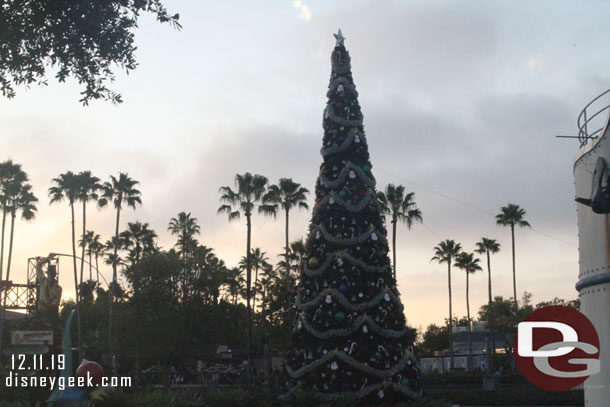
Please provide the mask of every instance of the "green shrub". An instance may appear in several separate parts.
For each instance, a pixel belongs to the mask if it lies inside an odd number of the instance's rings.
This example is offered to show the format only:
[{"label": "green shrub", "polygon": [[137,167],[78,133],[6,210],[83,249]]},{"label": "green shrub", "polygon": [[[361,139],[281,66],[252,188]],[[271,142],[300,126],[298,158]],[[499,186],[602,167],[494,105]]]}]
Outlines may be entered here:
[{"label": "green shrub", "polygon": [[130,399],[130,395],[108,388],[98,388],[91,393],[90,398],[90,403],[91,407],[131,407],[136,405]]},{"label": "green shrub", "polygon": [[423,399],[417,401],[412,403],[411,406],[414,407],[452,407],[453,403],[440,399],[423,398]]},{"label": "green shrub", "polygon": [[151,392],[140,392],[132,394],[127,394],[114,390],[105,388],[94,391],[91,395],[90,407],[189,407],[201,404],[201,397],[198,392],[186,391],[173,391],[167,392],[158,390]]},{"label": "green shrub", "polygon": [[548,406],[580,406],[584,405],[584,392],[581,390],[575,390],[563,392],[552,392],[539,389],[533,387],[520,386],[511,388],[501,388],[495,391],[452,390],[437,392],[429,395],[429,398],[451,400],[453,403],[471,406],[521,406],[525,405]]},{"label": "green shrub", "polygon": [[280,407],[280,402],[275,394],[265,391],[260,391],[254,390],[249,392],[241,389],[216,389],[207,391],[203,394],[202,398],[206,407]]},{"label": "green shrub", "polygon": [[16,401],[12,400],[14,401],[0,401],[0,407],[30,407],[31,405],[32,404],[28,401]]}]

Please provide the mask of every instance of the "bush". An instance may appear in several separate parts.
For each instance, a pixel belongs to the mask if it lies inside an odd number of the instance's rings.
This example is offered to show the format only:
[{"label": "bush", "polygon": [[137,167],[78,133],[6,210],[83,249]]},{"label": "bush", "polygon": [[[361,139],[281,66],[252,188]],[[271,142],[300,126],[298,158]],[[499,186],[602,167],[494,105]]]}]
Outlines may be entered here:
[{"label": "bush", "polygon": [[162,391],[146,392],[142,392],[131,394],[127,394],[110,389],[105,388],[94,391],[91,395],[91,400],[88,407],[189,407],[197,405],[201,403],[201,396],[196,392],[188,391],[166,392]]},{"label": "bush", "polygon": [[206,406],[213,407],[279,407],[280,403],[276,395],[272,393],[264,391],[258,391],[254,390],[250,392],[240,389],[216,389],[205,392],[202,396]]},{"label": "bush", "polygon": [[452,407],[453,403],[446,401],[442,399],[423,398],[423,399],[417,401],[412,404],[412,407]]},{"label": "bush", "polygon": [[453,403],[471,406],[521,406],[525,405],[548,406],[573,406],[584,405],[584,392],[581,390],[574,390],[562,392],[552,392],[539,389],[532,387],[519,386],[512,388],[502,388],[493,392],[465,390],[452,390],[439,392],[430,394],[430,398],[451,400]]},{"label": "bush", "polygon": [[33,405],[29,402],[25,401],[0,401],[0,407],[30,407]]}]

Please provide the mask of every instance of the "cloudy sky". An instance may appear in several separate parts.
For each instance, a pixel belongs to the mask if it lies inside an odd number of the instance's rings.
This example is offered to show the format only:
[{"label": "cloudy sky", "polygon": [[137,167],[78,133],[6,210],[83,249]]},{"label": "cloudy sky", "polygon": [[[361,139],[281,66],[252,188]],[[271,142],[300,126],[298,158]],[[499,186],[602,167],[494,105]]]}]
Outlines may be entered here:
[{"label": "cloudy sky", "polygon": [[[331,34],[342,28],[363,110],[374,174],[380,188],[393,181],[416,193],[416,200],[423,213],[425,224],[398,228],[398,278],[408,320],[414,327],[442,322],[447,313],[447,266],[430,263],[434,245],[446,238],[456,239],[469,252],[482,236],[498,239],[503,251],[492,259],[494,294],[510,297],[512,292],[509,230],[495,226],[494,214],[511,201],[525,207],[532,229],[517,230],[518,293],[531,292],[535,303],[558,296],[574,299],[578,268],[576,213],[573,199],[572,160],[578,146],[575,140],[554,138],[556,134],[575,135],[577,116],[586,103],[610,86],[610,30],[607,23],[610,7],[608,2],[506,1],[431,1],[316,0],[260,2],[243,1],[203,2],[166,0],[168,11],[181,13],[182,32],[143,16],[136,38],[139,67],[128,76],[119,72],[114,87],[126,101],[118,107],[100,101],[81,107],[78,84],[50,84],[44,88],[19,89],[15,100],[0,99],[0,139],[3,156],[23,164],[41,201],[36,221],[17,223],[12,281],[25,281],[26,258],[53,252],[70,253],[69,205],[48,205],[47,193],[51,178],[63,172],[89,170],[104,180],[122,170],[141,182],[143,205],[135,211],[127,210],[122,221],[146,221],[159,233],[161,246],[169,249],[175,240],[166,230],[169,219],[181,211],[192,212],[202,227],[201,243],[212,247],[231,266],[245,253],[245,222],[228,223],[225,216],[216,216],[220,185],[232,185],[234,174],[248,171],[265,175],[273,182],[288,176],[313,190],[321,158],[322,118],[334,39]],[[253,243],[275,259],[283,245],[283,222],[255,216]],[[90,209],[89,225],[106,240],[113,233],[113,211]],[[457,269],[453,275],[454,313],[465,316],[465,275]],[[486,274],[480,273],[471,278],[471,310],[486,302]],[[292,216],[291,239],[305,235],[310,213],[301,212]],[[65,295],[73,295],[68,260],[62,260],[61,279]]]}]

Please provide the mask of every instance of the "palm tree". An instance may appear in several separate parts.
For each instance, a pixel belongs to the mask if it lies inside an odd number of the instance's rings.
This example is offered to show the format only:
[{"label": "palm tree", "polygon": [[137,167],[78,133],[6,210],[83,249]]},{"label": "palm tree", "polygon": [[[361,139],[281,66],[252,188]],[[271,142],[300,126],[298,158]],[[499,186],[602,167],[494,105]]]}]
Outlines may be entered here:
[{"label": "palm tree", "polygon": [[102,195],[98,202],[98,207],[104,207],[112,202],[116,210],[116,217],[115,234],[114,238],[116,242],[113,246],[112,266],[113,270],[112,286],[109,291],[109,303],[110,301],[108,334],[109,338],[109,352],[112,356],[112,324],[113,302],[113,292],[116,287],[117,281],[118,252],[120,213],[124,203],[129,207],[136,208],[136,205],[141,204],[141,192],[135,188],[140,183],[129,177],[127,173],[119,173],[119,177],[110,176],[111,180],[106,182],[102,186]]},{"label": "palm tree", "polygon": [[[289,267],[286,269],[288,270],[292,269],[294,272],[299,273],[301,265],[307,255],[307,252],[302,238],[290,243],[289,262]],[[287,276],[288,279],[291,276]]]},{"label": "palm tree", "polygon": [[[92,252],[90,248],[90,244],[92,239],[95,234],[94,231],[86,231],[81,238],[78,243],[79,247],[83,248],[85,255],[87,255],[89,259],[88,264],[89,262],[89,266],[90,276],[89,281],[92,281]],[[82,255],[81,258],[85,258]],[[82,286],[82,280],[81,283]]]},{"label": "palm tree", "polygon": [[183,300],[183,304],[186,304],[190,296],[190,290],[196,278],[189,272],[192,264],[193,252],[197,247],[198,243],[194,236],[200,233],[200,227],[197,223],[197,218],[191,217],[191,213],[180,212],[177,217],[170,219],[168,230],[170,230],[172,235],[178,235],[178,240],[175,246],[179,248],[178,251],[182,256],[182,271],[181,275],[182,280],[181,284]]},{"label": "palm tree", "polygon": [[[4,232],[6,215],[10,213],[11,219],[9,245],[6,273],[6,278],[7,282],[10,278],[11,262],[14,237],[15,219],[19,210],[24,220],[30,220],[34,218],[37,210],[35,204],[38,200],[31,191],[31,185],[25,183],[28,179],[27,174],[21,170],[21,166],[10,163],[3,169],[8,169],[8,173],[3,174],[0,184],[0,199],[3,213],[2,232],[2,253],[4,248]],[[4,327],[5,312],[7,299],[7,295],[4,295],[0,317],[0,354],[2,351],[2,338]],[[2,266],[3,258],[0,262],[0,281],[2,281]],[[0,166],[5,166],[3,162]]]},{"label": "palm tree", "polygon": [[307,202],[308,189],[303,187],[289,178],[281,178],[278,185],[271,185],[263,198],[263,202],[277,206],[281,206],[285,212],[285,250],[286,272],[286,286],[288,289],[289,279],[289,253],[290,249],[289,244],[289,212],[294,207],[305,209],[309,209]]},{"label": "palm tree", "polygon": [[[104,264],[108,265],[112,267],[115,263],[117,268],[120,266],[124,267],[126,264],[119,252],[125,249],[123,239],[113,236],[102,245],[101,255],[102,254]],[[118,281],[107,282],[109,299],[116,299],[120,297],[122,290]],[[111,313],[112,304],[111,302],[109,309],[109,314]],[[111,291],[113,298],[110,297]],[[111,319],[111,314],[108,318]]]},{"label": "palm tree", "polygon": [[[118,252],[124,249],[124,240],[119,237],[118,240],[115,235],[112,238],[107,240],[103,245],[101,254],[103,255],[104,259],[104,264],[112,266],[114,261],[117,265],[126,265],[123,259]],[[111,285],[115,283],[114,281],[111,281]]]},{"label": "palm tree", "polygon": [[381,204],[382,212],[391,216],[392,230],[393,234],[392,241],[393,265],[394,277],[395,280],[397,275],[396,260],[396,239],[397,223],[399,220],[405,223],[409,231],[415,222],[423,222],[422,213],[417,207],[415,201],[415,195],[413,192],[404,194],[405,190],[404,186],[400,185],[396,186],[392,184],[388,184],[385,190],[385,194],[382,192],[378,192],[378,197]]},{"label": "palm tree", "polygon": [[21,185],[25,182],[27,182],[27,174],[21,169],[21,165],[13,163],[11,159],[1,163],[0,164],[0,206],[2,210],[2,219],[0,243],[0,281],[2,281],[2,276],[4,260],[5,233],[6,217],[10,214],[12,206],[12,202],[19,191]]},{"label": "palm tree", "polygon": [[203,295],[207,302],[217,306],[221,288],[223,285],[228,284],[229,272],[223,260],[219,259],[212,251],[214,250],[203,245],[198,245],[193,252],[193,258],[194,268],[196,272],[194,280],[199,286]]},{"label": "palm tree", "polygon": [[119,238],[122,240],[123,248],[129,251],[129,256],[133,265],[136,265],[139,261],[142,255],[152,253],[155,247],[155,239],[157,238],[157,234],[151,229],[149,229],[149,224],[137,221],[135,222],[129,222],[126,230],[120,233]]},{"label": "palm tree", "polygon": [[79,285],[77,272],[76,253],[76,248],[74,204],[78,200],[80,189],[80,181],[78,176],[71,171],[61,174],[56,178],[51,181],[56,184],[48,189],[48,194],[50,198],[50,204],[60,202],[67,198],[70,207],[71,213],[72,249],[74,273],[75,294],[78,328],[79,359],[82,359],[81,338],[80,307]]},{"label": "palm tree", "polygon": [[227,291],[231,299],[231,303],[236,307],[238,298],[245,284],[244,279],[242,275],[242,271],[239,267],[235,267],[227,270],[227,278],[228,284]]},{"label": "palm tree", "polygon": [[469,275],[478,271],[482,270],[479,264],[480,260],[478,258],[474,258],[474,254],[470,253],[462,252],[457,255],[454,265],[459,268],[466,272],[466,301],[467,309],[468,331],[469,352],[469,356],[472,356],[471,324],[470,312],[469,297]]},{"label": "palm tree", "polygon": [[453,369],[453,348],[452,329],[453,323],[452,304],[451,281],[451,265],[454,259],[458,256],[462,249],[461,245],[453,240],[447,239],[439,243],[434,249],[435,254],[430,261],[436,261],[440,264],[447,263],[448,269],[448,280],[449,302],[449,314],[448,325],[450,348],[450,369]]},{"label": "palm tree", "polygon": [[526,212],[524,209],[515,204],[510,203],[506,206],[501,208],[501,213],[496,215],[496,224],[502,226],[510,226],[511,231],[512,253],[513,283],[513,290],[514,294],[513,298],[515,318],[517,316],[518,308],[516,282],[515,251],[515,242],[514,231],[515,225],[522,227],[531,227],[529,223],[524,219]]},{"label": "palm tree", "polygon": [[197,242],[193,236],[200,234],[200,227],[197,223],[197,218],[191,217],[191,213],[180,212],[177,217],[170,220],[168,228],[172,235],[178,235],[179,237],[175,246],[179,247],[184,261],[186,265],[187,253],[191,251],[197,246]]},{"label": "palm tree", "polygon": [[288,256],[288,263],[284,260],[280,260],[277,264],[278,269],[277,271],[285,274],[287,270],[289,273],[288,277],[282,274],[277,277],[280,278],[285,282],[286,279],[292,277],[294,274],[299,272],[303,260],[306,256],[306,252],[305,245],[302,238],[290,243],[289,255]]},{"label": "palm tree", "polygon": [[[483,237],[480,241],[476,243],[477,248],[476,248],[475,252],[481,254],[486,254],[487,259],[488,279],[488,305],[490,314],[492,313],[493,303],[492,287],[491,278],[490,255],[499,252],[500,248],[500,244],[496,240]],[[486,334],[488,350],[491,354],[495,355],[495,350],[496,345],[495,338],[495,334],[491,331],[492,340],[490,344],[489,338],[489,334]]]},{"label": "palm tree", "polygon": [[96,282],[92,280],[88,280],[83,282],[79,286],[79,290],[81,294],[81,302],[86,303],[92,304],[94,297],[94,293],[97,286]]},{"label": "palm tree", "polygon": [[495,239],[491,239],[484,237],[480,241],[476,243],[476,247],[475,252],[479,254],[486,254],[487,259],[488,277],[488,304],[491,310],[493,300],[492,292],[491,275],[490,258],[490,254],[494,254],[498,253],[500,249],[500,245]]},{"label": "palm tree", "polygon": [[[270,266],[268,262],[269,259],[266,256],[266,252],[261,252],[260,248],[253,248],[251,254],[250,260],[251,262],[251,266],[254,267],[255,273],[255,277],[253,287],[253,291],[252,297],[253,303],[252,307],[255,313],[256,311],[256,298],[258,294],[256,290],[258,279],[258,275],[259,269],[264,269]],[[242,269],[245,269],[247,266],[247,258],[243,256],[238,266]]]},{"label": "palm tree", "polygon": [[31,191],[31,184],[23,184],[20,189],[19,192],[13,201],[11,212],[11,221],[10,230],[9,247],[7,263],[6,279],[8,280],[10,276],[12,254],[14,234],[14,225],[17,212],[20,211],[22,219],[28,221],[34,219],[37,210],[36,203],[38,200]]},{"label": "palm tree", "polygon": [[246,270],[247,270],[246,281],[246,293],[248,336],[248,381],[251,385],[252,353],[252,313],[250,301],[251,297],[251,231],[252,227],[251,222],[252,212],[258,203],[258,212],[267,215],[276,215],[276,207],[265,203],[259,204],[266,192],[268,181],[266,177],[256,174],[247,173],[243,174],[236,174],[234,180],[236,191],[227,186],[222,187],[218,190],[221,194],[220,200],[223,204],[218,209],[217,213],[227,213],[229,221],[238,220],[242,211],[246,217],[247,231]]},{"label": "palm tree", "polygon": [[[92,176],[91,171],[82,171],[77,175],[79,186],[77,197],[77,200],[81,201],[83,205],[83,215],[82,236],[83,240],[86,233],[86,206],[88,201],[97,201],[98,197],[98,192],[101,187],[99,183],[100,179],[94,176]],[[80,283],[83,284],[84,256],[85,258],[85,247],[83,244],[82,248],[80,274]]]},{"label": "palm tree", "polygon": [[[99,285],[99,275],[98,258],[102,253],[104,248],[100,241],[101,237],[100,235],[95,233],[94,231],[88,230],[85,234],[83,238],[79,240],[79,246],[86,248],[85,254],[88,258],[90,276],[89,277],[89,281],[93,281],[92,274],[92,269],[95,267],[96,271],[96,285]],[[93,258],[95,255],[95,266],[93,264]]]},{"label": "palm tree", "polygon": [[89,250],[90,262],[91,264],[91,256],[92,254],[95,258],[96,278],[96,282],[99,287],[99,265],[98,260],[99,256],[103,254],[104,246],[101,242],[101,236],[98,234],[94,234],[91,238],[90,242],[88,244]]}]

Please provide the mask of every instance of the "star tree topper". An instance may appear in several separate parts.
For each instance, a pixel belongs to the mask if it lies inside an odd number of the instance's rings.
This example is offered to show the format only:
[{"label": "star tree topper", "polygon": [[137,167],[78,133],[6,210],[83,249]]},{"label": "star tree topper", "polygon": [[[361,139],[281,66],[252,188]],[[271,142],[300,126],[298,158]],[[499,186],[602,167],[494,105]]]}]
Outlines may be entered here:
[{"label": "star tree topper", "polygon": [[342,33],[341,29],[339,29],[337,34],[333,34],[336,40],[336,46],[344,45],[343,44],[345,38]]}]

